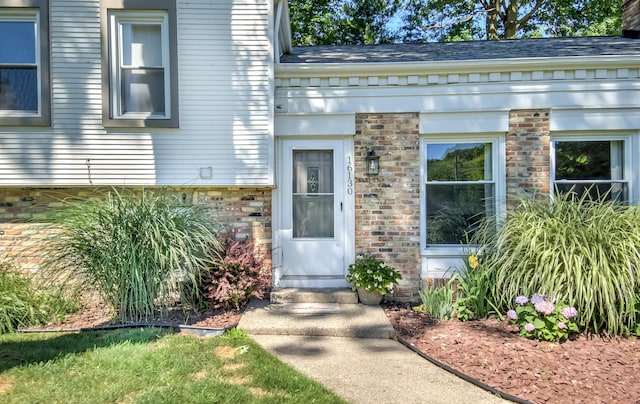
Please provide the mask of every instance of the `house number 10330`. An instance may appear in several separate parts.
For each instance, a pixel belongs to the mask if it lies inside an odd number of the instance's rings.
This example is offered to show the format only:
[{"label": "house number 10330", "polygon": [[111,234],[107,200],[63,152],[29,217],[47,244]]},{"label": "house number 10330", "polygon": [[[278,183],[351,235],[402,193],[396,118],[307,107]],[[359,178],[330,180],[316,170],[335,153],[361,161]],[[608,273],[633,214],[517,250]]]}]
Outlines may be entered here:
[{"label": "house number 10330", "polygon": [[347,157],[347,188],[347,194],[352,196],[353,192],[353,187],[354,183],[353,178],[353,171],[352,158],[349,154]]}]

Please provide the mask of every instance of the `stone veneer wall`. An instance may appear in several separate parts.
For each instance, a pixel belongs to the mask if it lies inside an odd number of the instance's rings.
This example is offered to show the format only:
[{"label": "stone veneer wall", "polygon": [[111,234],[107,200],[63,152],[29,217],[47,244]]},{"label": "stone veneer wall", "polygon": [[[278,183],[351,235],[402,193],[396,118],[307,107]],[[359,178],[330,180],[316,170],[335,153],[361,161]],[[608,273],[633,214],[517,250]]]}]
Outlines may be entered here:
[{"label": "stone veneer wall", "polygon": [[509,116],[509,130],[506,136],[506,176],[507,210],[514,208],[517,204],[519,197],[526,196],[540,198],[548,198],[550,194],[550,129],[549,110],[545,109],[537,110],[511,110]]},{"label": "stone veneer wall", "polygon": [[[34,214],[62,207],[61,199],[71,197],[85,197],[93,195],[108,188],[67,188],[63,189],[45,188],[0,188],[0,260],[9,257],[18,268],[33,271],[37,270],[40,259],[38,252],[38,246],[45,235],[41,234],[41,226],[30,222]],[[254,241],[257,251],[265,255],[270,263],[271,255],[271,189],[239,188],[230,189],[218,188],[166,188],[182,197],[186,201],[205,204],[211,211],[224,228],[234,232],[240,237],[250,236]]]},{"label": "stone veneer wall", "polygon": [[[356,222],[356,254],[367,253],[382,259],[402,273],[403,278],[396,290],[396,298],[403,300],[416,300],[420,282],[420,190],[419,117],[418,113],[376,113],[376,114],[356,114],[356,133],[354,141],[356,164],[355,170],[356,186],[355,202]],[[374,150],[380,158],[380,172],[378,176],[367,176],[365,156],[369,150]]]}]

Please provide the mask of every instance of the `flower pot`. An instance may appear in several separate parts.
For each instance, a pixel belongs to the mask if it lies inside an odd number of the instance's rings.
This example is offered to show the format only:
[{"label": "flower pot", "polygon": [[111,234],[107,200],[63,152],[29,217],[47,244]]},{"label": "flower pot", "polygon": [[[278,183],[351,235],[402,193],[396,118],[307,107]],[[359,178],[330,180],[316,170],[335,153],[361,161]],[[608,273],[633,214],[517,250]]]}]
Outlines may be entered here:
[{"label": "flower pot", "polygon": [[360,302],[366,305],[376,305],[380,304],[383,298],[382,294],[378,292],[371,292],[367,291],[364,287],[357,287],[357,291]]}]

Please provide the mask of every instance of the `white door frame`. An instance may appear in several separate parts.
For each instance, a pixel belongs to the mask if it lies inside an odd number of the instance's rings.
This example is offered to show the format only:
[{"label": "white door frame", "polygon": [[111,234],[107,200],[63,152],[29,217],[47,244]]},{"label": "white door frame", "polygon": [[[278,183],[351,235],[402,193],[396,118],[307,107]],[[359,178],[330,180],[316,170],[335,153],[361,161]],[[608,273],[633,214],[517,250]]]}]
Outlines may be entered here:
[{"label": "white door frame", "polygon": [[[286,137],[277,140],[276,188],[273,193],[272,207],[273,245],[272,263],[273,267],[273,287],[278,288],[290,287],[303,288],[325,288],[348,287],[349,285],[344,278],[347,272],[347,266],[354,261],[355,239],[355,170],[353,137],[315,137],[311,138],[297,137]],[[290,166],[285,166],[289,160],[288,154],[293,150],[307,150],[331,148],[338,143],[342,151],[341,155],[334,154],[334,166],[342,165],[342,180],[336,179],[335,187],[342,187],[343,193],[343,226],[342,235],[344,255],[343,264],[343,273],[334,277],[310,277],[292,276],[287,274],[286,257],[283,257],[283,242],[287,229],[284,229],[284,217],[291,212],[285,212],[285,207],[291,205],[285,200],[291,196],[284,193],[282,184],[287,170],[291,170]]]}]

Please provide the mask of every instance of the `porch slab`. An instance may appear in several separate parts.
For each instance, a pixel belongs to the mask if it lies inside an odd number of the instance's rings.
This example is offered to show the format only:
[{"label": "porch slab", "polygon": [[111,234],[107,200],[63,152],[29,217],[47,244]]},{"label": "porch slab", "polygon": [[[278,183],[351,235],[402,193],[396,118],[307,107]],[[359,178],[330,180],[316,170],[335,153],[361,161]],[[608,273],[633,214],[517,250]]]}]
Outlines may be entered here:
[{"label": "porch slab", "polygon": [[351,304],[357,304],[358,300],[357,293],[347,288],[279,288],[271,291],[270,296],[271,303],[328,303]]},{"label": "porch slab", "polygon": [[336,314],[340,313],[340,304],[336,303],[283,303],[281,309],[283,312],[293,314],[319,315],[330,314]]},{"label": "porch slab", "polygon": [[395,332],[384,312],[380,306],[368,306],[360,304],[317,304],[312,305],[286,304],[270,304],[269,301],[253,299],[246,309],[237,327],[250,334],[261,335],[287,335],[374,338],[390,339],[395,337]]}]

